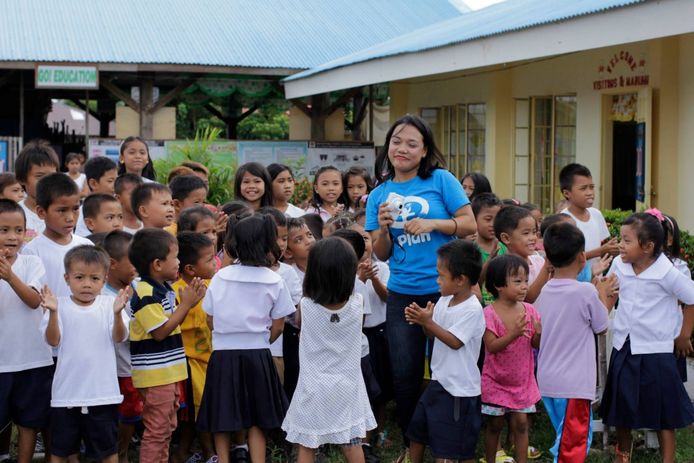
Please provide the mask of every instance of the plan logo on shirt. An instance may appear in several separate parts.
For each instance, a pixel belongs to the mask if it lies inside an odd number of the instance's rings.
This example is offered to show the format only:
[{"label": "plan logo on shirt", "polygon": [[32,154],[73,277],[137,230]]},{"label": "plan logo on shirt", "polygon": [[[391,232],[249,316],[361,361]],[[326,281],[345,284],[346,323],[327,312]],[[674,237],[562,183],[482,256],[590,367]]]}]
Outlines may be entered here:
[{"label": "plan logo on shirt", "polygon": [[[423,198],[416,196],[402,196],[395,193],[390,193],[386,201],[391,205],[391,209],[394,219],[394,223],[390,226],[394,229],[404,229],[405,223],[410,220],[417,218],[422,218],[426,217],[429,211],[429,203]],[[431,241],[431,236],[428,232],[418,235],[414,235],[403,233],[397,237],[398,243],[401,247],[405,245],[410,246],[425,242]]]},{"label": "plan logo on shirt", "polygon": [[415,218],[422,218],[426,217],[429,211],[429,203],[423,198],[416,196],[402,196],[395,193],[390,193],[387,199],[387,201],[391,206],[394,216],[394,223],[390,226],[395,229],[403,229],[406,222]]}]

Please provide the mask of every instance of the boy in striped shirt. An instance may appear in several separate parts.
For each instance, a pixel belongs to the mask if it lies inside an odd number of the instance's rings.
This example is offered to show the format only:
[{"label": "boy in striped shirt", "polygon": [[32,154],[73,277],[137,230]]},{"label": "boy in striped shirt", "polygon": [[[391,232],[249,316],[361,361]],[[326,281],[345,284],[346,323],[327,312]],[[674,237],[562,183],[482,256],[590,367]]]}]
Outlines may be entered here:
[{"label": "boy in striped shirt", "polygon": [[179,326],[190,309],[204,297],[206,287],[198,277],[179,293],[180,304],[176,308],[176,296],[167,281],[175,281],[178,275],[178,245],[175,237],[162,229],[149,228],[137,231],[129,248],[129,258],[141,277],[131,301],[132,318],[130,324],[130,341],[133,383],[143,398],[144,407],[142,415],[145,428],[140,451],[140,462],[167,463],[171,435],[177,424],[176,412],[178,408],[179,396],[178,382],[187,379],[186,359]]}]

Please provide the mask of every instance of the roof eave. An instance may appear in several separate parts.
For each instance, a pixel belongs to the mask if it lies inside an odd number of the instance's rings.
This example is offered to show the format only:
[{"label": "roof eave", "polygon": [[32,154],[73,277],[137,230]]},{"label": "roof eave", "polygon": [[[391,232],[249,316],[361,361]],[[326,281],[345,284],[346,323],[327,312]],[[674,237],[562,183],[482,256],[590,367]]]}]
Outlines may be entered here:
[{"label": "roof eave", "polygon": [[253,75],[276,76],[280,77],[287,76],[303,71],[303,69],[285,68],[210,65],[190,64],[156,63],[115,63],[93,62],[37,61],[0,61],[0,69],[34,69],[37,64],[86,64],[97,65],[100,71],[113,72],[177,72],[207,74],[214,74],[218,73],[227,74],[242,74]]},{"label": "roof eave", "polygon": [[291,99],[343,89],[472,69],[546,57],[694,32],[694,3],[690,0],[669,0],[660,2],[650,2],[574,18],[568,20],[412,53],[407,53],[370,60],[332,69],[284,82],[286,98]]}]

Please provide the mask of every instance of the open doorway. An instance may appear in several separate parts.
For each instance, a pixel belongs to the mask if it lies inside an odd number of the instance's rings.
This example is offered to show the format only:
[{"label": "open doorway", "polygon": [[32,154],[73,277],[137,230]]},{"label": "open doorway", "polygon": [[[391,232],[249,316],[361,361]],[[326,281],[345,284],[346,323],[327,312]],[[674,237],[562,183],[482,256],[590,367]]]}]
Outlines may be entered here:
[{"label": "open doorway", "polygon": [[624,210],[634,210],[636,202],[636,195],[637,149],[637,125],[636,121],[612,121],[612,157],[613,161],[612,168],[612,209],[618,208]]}]

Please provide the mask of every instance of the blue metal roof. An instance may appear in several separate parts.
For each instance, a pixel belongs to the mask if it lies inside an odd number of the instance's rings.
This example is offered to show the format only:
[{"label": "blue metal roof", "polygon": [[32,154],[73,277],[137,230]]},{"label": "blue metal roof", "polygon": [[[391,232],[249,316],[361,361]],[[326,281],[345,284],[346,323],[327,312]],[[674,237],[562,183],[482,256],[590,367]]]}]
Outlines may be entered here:
[{"label": "blue metal roof", "polygon": [[292,81],[337,68],[390,56],[423,51],[505,33],[562,21],[642,2],[646,0],[507,0],[501,3],[427,26],[348,55],[286,78],[285,81]]},{"label": "blue metal roof", "polygon": [[411,31],[462,14],[447,0],[168,0],[0,0],[0,61],[178,64],[267,68],[306,69]]}]

